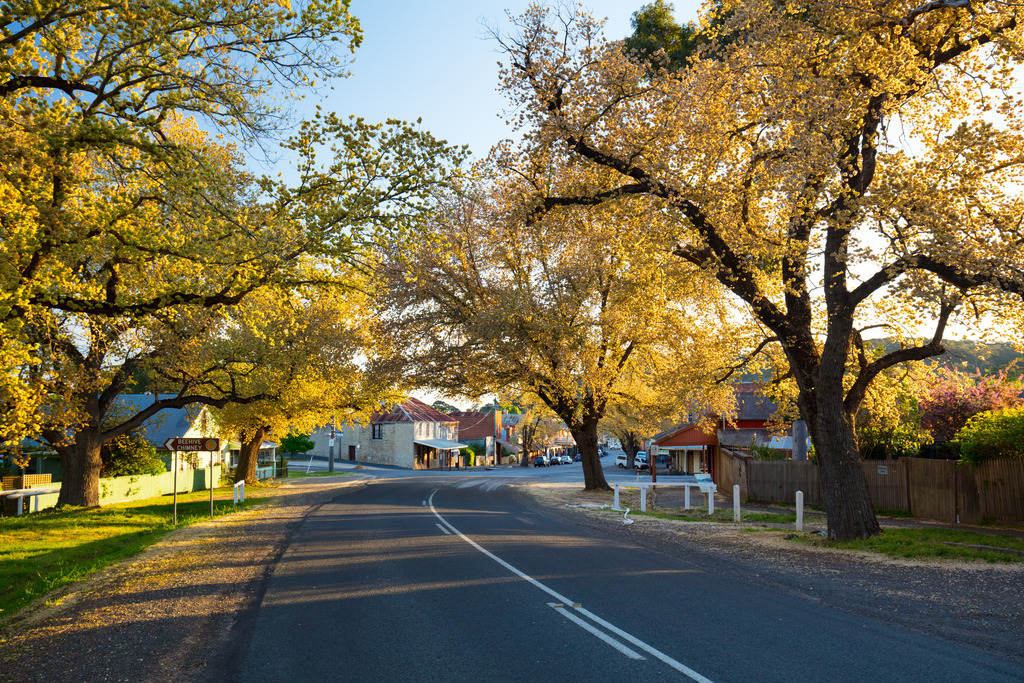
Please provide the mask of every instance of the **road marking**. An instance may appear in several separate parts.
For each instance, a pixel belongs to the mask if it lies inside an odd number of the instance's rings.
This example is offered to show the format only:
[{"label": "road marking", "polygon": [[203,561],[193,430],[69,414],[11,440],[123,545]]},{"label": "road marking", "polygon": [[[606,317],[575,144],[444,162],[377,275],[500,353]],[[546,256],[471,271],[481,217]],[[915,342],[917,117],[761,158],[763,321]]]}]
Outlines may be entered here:
[{"label": "road marking", "polygon": [[679,671],[698,683],[713,683],[709,679],[628,633],[622,630],[586,609],[581,607],[575,607],[576,611],[612,632],[659,659],[671,667]]},{"label": "road marking", "polygon": [[440,524],[436,524],[437,527],[444,533],[448,535],[452,534],[453,533]]},{"label": "road marking", "polygon": [[[434,490],[428,500],[430,510],[444,527],[473,547],[506,569],[554,598],[559,603],[572,605],[575,611],[621,637],[687,676],[697,683],[712,683],[712,681],[650,645],[626,632],[578,605],[580,604],[563,596],[556,591],[538,581],[489,551],[461,532],[444,518],[433,505],[433,498],[438,490]],[[569,616],[568,612],[562,608],[563,615]],[[620,644],[622,648],[629,649]]]},{"label": "road marking", "polygon": [[559,613],[577,625],[591,633],[609,645],[618,650],[631,659],[644,660],[645,657],[616,640],[580,618],[564,609],[564,605],[556,605],[556,603],[548,603],[548,605],[554,608]]}]

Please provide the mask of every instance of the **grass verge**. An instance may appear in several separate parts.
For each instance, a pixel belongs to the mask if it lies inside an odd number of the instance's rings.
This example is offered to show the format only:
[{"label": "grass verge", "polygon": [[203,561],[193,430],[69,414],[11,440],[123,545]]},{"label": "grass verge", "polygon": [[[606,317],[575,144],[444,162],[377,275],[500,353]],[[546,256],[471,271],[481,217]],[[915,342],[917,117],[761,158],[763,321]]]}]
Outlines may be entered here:
[{"label": "grass verge", "polygon": [[[0,517],[0,624],[36,599],[56,589],[137,554],[158,541],[169,531],[208,520],[210,513],[209,490],[178,495],[178,525],[172,524],[172,496],[166,496],[94,508],[54,508],[19,517]],[[247,488],[247,500],[240,507],[233,504],[231,486],[214,489],[214,516],[221,516],[250,505],[263,497],[259,487]]]},{"label": "grass verge", "polygon": [[818,546],[875,552],[896,558],[938,558],[942,559],[1012,563],[1024,562],[1024,539],[1007,535],[994,535],[962,530],[922,528],[885,529],[881,535],[868,539],[859,539],[851,541],[833,542],[818,537],[799,535],[794,535],[795,539]]},{"label": "grass verge", "polygon": [[315,477],[340,476],[349,476],[353,473],[349,471],[323,472],[314,472],[308,473],[289,470],[288,475],[288,479],[310,478]]},{"label": "grass verge", "polygon": [[[720,508],[715,509],[713,515],[709,516],[704,508],[693,508],[689,510],[681,509],[674,509],[670,511],[641,512],[634,510],[630,512],[631,515],[648,516],[663,519],[672,519],[691,522],[733,522],[733,512],[731,508]],[[761,523],[795,524],[797,514],[784,512],[757,512],[743,511],[741,515],[741,523],[755,522]]]}]

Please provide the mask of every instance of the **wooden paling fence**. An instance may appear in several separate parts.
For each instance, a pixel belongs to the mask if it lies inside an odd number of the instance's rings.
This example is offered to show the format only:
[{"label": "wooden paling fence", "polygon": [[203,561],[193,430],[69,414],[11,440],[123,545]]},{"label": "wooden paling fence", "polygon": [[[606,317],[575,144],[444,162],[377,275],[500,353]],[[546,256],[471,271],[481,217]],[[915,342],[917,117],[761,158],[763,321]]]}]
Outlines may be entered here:
[{"label": "wooden paling fence", "polygon": [[[956,523],[976,523],[984,520],[1024,522],[1024,461],[990,460],[977,465],[958,466],[955,461],[903,458],[896,461],[867,461],[861,463],[873,505],[878,510],[906,512],[914,516]],[[807,505],[824,505],[817,467],[813,463],[788,461],[752,461],[746,463],[748,498],[754,502],[794,502],[797,489],[803,491]]]}]

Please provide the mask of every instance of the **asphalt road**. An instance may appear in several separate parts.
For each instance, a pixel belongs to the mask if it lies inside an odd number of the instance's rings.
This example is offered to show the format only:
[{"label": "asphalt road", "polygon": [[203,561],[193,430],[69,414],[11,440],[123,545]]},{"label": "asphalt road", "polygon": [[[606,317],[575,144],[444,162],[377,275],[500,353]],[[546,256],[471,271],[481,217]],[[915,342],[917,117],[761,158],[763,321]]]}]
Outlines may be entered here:
[{"label": "asphalt road", "polygon": [[262,603],[246,630],[250,639],[236,673],[243,681],[691,681],[1022,681],[1024,674],[1017,665],[944,641],[899,631],[865,618],[825,608],[806,598],[774,592],[756,583],[719,576],[694,561],[646,550],[577,526],[556,512],[530,506],[506,484],[519,477],[555,478],[578,476],[579,464],[556,468],[380,478],[348,490],[307,518],[291,540],[268,583]]}]

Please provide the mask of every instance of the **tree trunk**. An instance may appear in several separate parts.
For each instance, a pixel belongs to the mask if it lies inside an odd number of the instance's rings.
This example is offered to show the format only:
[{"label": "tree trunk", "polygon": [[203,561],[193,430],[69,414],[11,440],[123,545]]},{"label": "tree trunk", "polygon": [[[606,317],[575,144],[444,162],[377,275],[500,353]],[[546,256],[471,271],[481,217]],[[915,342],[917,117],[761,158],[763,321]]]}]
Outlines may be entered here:
[{"label": "tree trunk", "polygon": [[97,434],[86,426],[79,431],[73,444],[57,449],[60,454],[63,473],[60,492],[58,498],[57,505],[67,505],[87,507],[96,507],[100,505],[99,479],[102,470],[101,449],[102,442]]},{"label": "tree trunk", "polygon": [[868,538],[881,532],[872,506],[856,443],[853,420],[844,412],[842,401],[822,391],[818,395],[816,419],[808,424],[817,453],[817,458],[827,516],[829,538],[833,540],[848,540],[856,538]]},{"label": "tree trunk", "polygon": [[619,439],[621,447],[627,456],[627,460],[626,465],[627,469],[632,469],[635,464],[635,456],[641,449],[641,439],[639,433],[631,430],[624,430],[615,433]]},{"label": "tree trunk", "polygon": [[598,443],[598,421],[594,419],[583,423],[570,424],[570,430],[579,448],[585,481],[585,490],[591,491],[596,490],[607,491],[611,489],[604,476],[600,458]]},{"label": "tree trunk", "polygon": [[269,431],[269,427],[260,427],[253,432],[247,440],[245,433],[240,435],[240,447],[238,463],[234,477],[234,484],[244,480],[248,484],[254,484],[258,483],[257,474],[257,468],[259,451],[262,444]]}]

